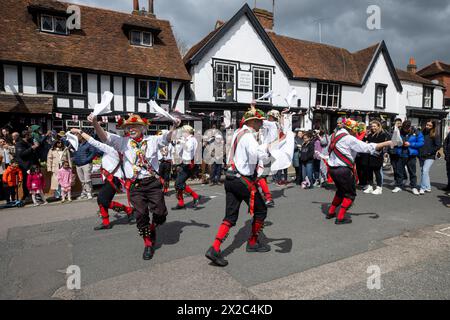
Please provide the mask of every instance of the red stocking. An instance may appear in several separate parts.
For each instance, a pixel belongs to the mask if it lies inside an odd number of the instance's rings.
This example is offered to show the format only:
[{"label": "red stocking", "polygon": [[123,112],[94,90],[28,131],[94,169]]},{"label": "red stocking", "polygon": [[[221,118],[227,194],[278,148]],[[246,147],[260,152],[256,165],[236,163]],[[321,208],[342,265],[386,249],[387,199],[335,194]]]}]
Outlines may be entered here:
[{"label": "red stocking", "polygon": [[343,202],[343,199],[336,195],[335,196],[332,203],[328,213],[330,215],[334,215],[336,212],[337,207]]},{"label": "red stocking", "polygon": [[231,223],[227,221],[223,221],[223,222],[219,228],[216,238],[213,244],[214,249],[219,252],[221,244],[224,242],[232,225]]},{"label": "red stocking", "polygon": [[256,244],[260,233],[264,226],[264,221],[262,220],[254,219],[252,226],[252,234],[249,240],[249,244],[253,246],[254,245]]},{"label": "red stocking", "polygon": [[348,198],[344,198],[340,209],[339,212],[337,220],[343,220],[347,211],[351,206],[353,202],[352,200]]},{"label": "red stocking", "polygon": [[178,190],[177,192],[178,206],[183,207],[184,207],[185,203],[184,205],[183,192],[183,190]]},{"label": "red stocking", "polygon": [[264,178],[258,180],[258,184],[261,188],[265,197],[266,201],[272,201],[272,196],[270,192],[269,185],[268,187],[267,180]]},{"label": "red stocking", "polygon": [[190,187],[191,186],[186,185],[185,190],[187,193],[191,195],[194,199],[198,199],[199,198],[198,194],[193,191]]},{"label": "red stocking", "polygon": [[108,209],[107,209],[100,205],[99,208],[100,208],[100,212],[102,219],[102,224],[106,226],[110,224],[109,218]]}]

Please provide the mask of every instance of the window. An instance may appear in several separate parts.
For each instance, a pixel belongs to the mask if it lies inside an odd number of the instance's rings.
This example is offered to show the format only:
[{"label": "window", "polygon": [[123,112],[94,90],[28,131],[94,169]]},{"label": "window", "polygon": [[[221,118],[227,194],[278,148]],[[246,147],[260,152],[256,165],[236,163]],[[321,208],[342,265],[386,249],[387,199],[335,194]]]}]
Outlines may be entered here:
[{"label": "window", "polygon": [[317,106],[326,107],[332,107],[336,108],[340,106],[340,93],[341,89],[340,85],[336,84],[318,83],[317,88],[317,93],[316,104]]},{"label": "window", "polygon": [[226,64],[222,63],[217,63],[215,67],[215,96],[217,100],[226,100],[226,94],[227,84],[232,84],[234,88],[235,78],[235,69],[236,69],[235,65]]},{"label": "window", "polygon": [[[254,82],[254,89],[253,96],[255,100],[257,100],[265,94],[271,90],[271,71],[267,69],[255,68],[253,70],[254,76],[253,74]],[[262,101],[269,101],[268,97]]]},{"label": "window", "polygon": [[427,108],[429,109],[433,108],[433,94],[434,88],[430,87],[424,87],[423,100],[423,108]]},{"label": "window", "polygon": [[68,30],[66,25],[66,21],[67,21],[65,17],[61,17],[46,15],[42,14],[44,15],[41,15],[41,31],[46,32],[58,34],[67,35],[68,34]]},{"label": "window", "polygon": [[83,94],[82,74],[76,73],[62,72],[58,71],[42,70],[42,91],[46,92],[50,92],[68,94]]},{"label": "window", "polygon": [[385,109],[386,107],[386,91],[387,85],[381,84],[376,84],[375,89],[375,107],[378,108]]},{"label": "window", "polygon": [[158,91],[157,84],[158,86],[158,81],[152,80],[139,80],[139,98],[141,99],[145,99],[149,100],[155,98],[161,100],[168,100],[168,83],[163,81],[159,81],[159,89]]},{"label": "window", "polygon": [[144,46],[149,47],[153,45],[153,40],[152,35],[150,32],[136,31],[131,31],[130,34],[130,41],[132,45]]}]

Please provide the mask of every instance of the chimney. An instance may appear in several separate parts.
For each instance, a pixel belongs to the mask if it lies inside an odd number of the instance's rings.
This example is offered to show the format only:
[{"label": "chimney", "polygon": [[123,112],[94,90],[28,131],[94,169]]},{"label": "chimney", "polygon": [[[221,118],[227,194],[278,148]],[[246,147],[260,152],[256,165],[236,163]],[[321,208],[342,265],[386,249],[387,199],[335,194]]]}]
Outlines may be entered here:
[{"label": "chimney", "polygon": [[412,56],[409,61],[409,63],[407,67],[407,71],[410,73],[415,74],[417,71],[417,67],[415,59]]},{"label": "chimney", "polygon": [[255,8],[254,7],[253,11],[256,16],[261,24],[265,30],[272,31],[274,26],[274,17],[273,12],[268,11],[263,9]]},{"label": "chimney", "polygon": [[148,13],[151,15],[155,14],[154,13],[154,0],[149,0],[148,3]]},{"label": "chimney", "polygon": [[140,9],[139,8],[139,0],[133,0],[133,12],[131,13],[135,14],[139,14]]}]

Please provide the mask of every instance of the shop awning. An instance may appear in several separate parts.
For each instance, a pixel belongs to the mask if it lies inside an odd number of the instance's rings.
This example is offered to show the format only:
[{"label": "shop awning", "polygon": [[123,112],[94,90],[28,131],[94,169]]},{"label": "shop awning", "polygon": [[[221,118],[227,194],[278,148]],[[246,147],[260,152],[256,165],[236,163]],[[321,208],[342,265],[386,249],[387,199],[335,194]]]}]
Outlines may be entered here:
[{"label": "shop awning", "polygon": [[15,113],[38,114],[51,114],[53,110],[53,97],[50,95],[33,95],[11,94],[0,94],[0,113]]},{"label": "shop awning", "polygon": [[422,117],[434,119],[443,119],[447,117],[449,111],[444,110],[430,109],[419,108],[411,107],[406,107],[408,117]]}]

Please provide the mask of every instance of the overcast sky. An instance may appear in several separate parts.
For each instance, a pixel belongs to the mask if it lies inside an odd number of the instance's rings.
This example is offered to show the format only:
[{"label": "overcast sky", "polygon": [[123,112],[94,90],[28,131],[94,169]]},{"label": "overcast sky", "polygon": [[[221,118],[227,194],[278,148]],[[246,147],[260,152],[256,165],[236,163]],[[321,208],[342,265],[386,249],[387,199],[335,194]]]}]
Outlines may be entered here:
[{"label": "overcast sky", "polygon": [[[295,38],[319,42],[319,28],[316,19],[322,19],[322,42],[355,51],[365,48],[384,39],[397,68],[405,69],[410,56],[414,56],[420,69],[435,60],[441,60],[450,64],[450,0],[275,0],[275,32]],[[211,31],[217,20],[229,20],[246,2],[253,8],[256,0],[155,0],[155,12],[158,17],[170,21],[178,38],[190,47]],[[67,1],[126,12],[131,12],[133,0],[65,0]],[[381,30],[370,31],[367,27],[367,20],[369,16],[366,12],[369,5],[378,5],[381,9]],[[257,7],[272,10],[272,0],[257,0]],[[148,0],[140,0],[140,6],[148,7]]]}]

